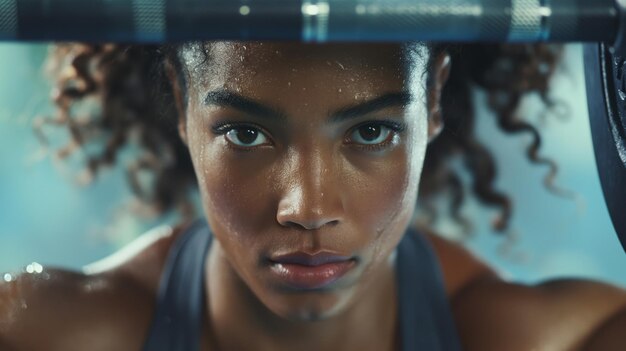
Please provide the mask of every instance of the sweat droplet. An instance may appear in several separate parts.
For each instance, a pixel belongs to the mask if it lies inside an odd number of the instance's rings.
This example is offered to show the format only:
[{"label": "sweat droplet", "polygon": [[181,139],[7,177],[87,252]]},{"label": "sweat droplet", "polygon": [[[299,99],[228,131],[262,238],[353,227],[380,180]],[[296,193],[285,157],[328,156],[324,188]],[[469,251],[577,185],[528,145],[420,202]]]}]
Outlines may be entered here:
[{"label": "sweat droplet", "polygon": [[32,262],[30,266],[33,268],[33,272],[37,274],[42,273],[43,271],[43,266],[40,264],[36,262]]},{"label": "sweat droplet", "polygon": [[[250,7],[245,5],[244,5],[239,8],[239,13],[243,16],[247,16],[250,12]],[[245,50],[245,47],[244,48]]]},{"label": "sweat droplet", "polygon": [[340,87],[338,90],[339,93],[342,93],[342,89]]},{"label": "sweat droplet", "polygon": [[27,273],[36,273],[38,274],[43,272],[43,266],[36,262],[32,262],[32,263],[27,265],[25,269]]}]

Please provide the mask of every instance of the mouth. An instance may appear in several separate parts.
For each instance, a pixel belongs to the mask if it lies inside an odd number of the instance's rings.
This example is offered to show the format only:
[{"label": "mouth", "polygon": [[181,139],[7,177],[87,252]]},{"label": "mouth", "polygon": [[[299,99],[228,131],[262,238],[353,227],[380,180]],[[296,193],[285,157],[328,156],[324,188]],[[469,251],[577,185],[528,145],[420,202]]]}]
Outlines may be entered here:
[{"label": "mouth", "polygon": [[356,259],[352,257],[326,252],[321,252],[314,254],[310,254],[301,252],[291,254],[278,256],[270,259],[270,270],[277,279],[286,285],[297,290],[316,290],[328,288],[348,273],[356,264]]}]

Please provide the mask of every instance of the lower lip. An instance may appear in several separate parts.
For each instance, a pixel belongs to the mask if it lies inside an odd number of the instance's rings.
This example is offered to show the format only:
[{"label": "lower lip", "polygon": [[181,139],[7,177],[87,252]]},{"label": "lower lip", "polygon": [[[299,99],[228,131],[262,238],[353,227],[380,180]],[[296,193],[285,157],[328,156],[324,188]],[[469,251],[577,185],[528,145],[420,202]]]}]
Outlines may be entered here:
[{"label": "lower lip", "polygon": [[315,266],[309,266],[294,264],[273,263],[271,266],[271,272],[290,287],[301,290],[309,290],[325,288],[338,280],[345,275],[348,271],[354,267],[356,261],[350,260],[339,262],[331,263]]}]

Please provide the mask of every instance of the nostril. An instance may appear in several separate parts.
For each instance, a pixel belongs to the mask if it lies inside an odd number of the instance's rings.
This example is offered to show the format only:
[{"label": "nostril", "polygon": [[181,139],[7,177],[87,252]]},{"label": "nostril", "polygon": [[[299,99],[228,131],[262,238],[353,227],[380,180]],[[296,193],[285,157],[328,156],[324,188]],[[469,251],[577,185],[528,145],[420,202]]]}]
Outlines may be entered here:
[{"label": "nostril", "polygon": [[288,221],[282,225],[290,228],[294,228],[300,230],[307,230],[311,229],[306,227],[306,226],[296,222]]},{"label": "nostril", "polygon": [[334,226],[340,223],[343,217],[343,204],[340,197],[336,193],[317,191],[300,187],[294,187],[280,199],[276,211],[276,221],[282,226],[308,230],[315,230],[327,225]]},{"label": "nostril", "polygon": [[322,219],[320,220],[311,220],[307,221],[303,220],[291,220],[285,221],[279,224],[288,227],[290,227],[302,230],[316,230],[321,228],[325,226],[334,226],[339,224],[339,220],[326,220]]}]

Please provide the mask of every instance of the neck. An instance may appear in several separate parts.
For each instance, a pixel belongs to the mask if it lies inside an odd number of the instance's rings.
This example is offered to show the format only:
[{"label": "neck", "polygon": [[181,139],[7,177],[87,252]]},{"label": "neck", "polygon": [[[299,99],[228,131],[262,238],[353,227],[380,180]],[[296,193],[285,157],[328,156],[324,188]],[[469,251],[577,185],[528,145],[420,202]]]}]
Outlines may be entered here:
[{"label": "neck", "polygon": [[352,303],[337,315],[318,321],[292,321],[278,316],[268,309],[253,293],[232,268],[223,255],[219,243],[214,241],[207,260],[207,318],[206,329],[210,339],[211,350],[300,350],[390,350],[395,349],[396,335],[397,304],[394,263],[391,259],[389,266],[370,273],[374,275],[369,285],[360,290],[367,292],[354,295]]}]

